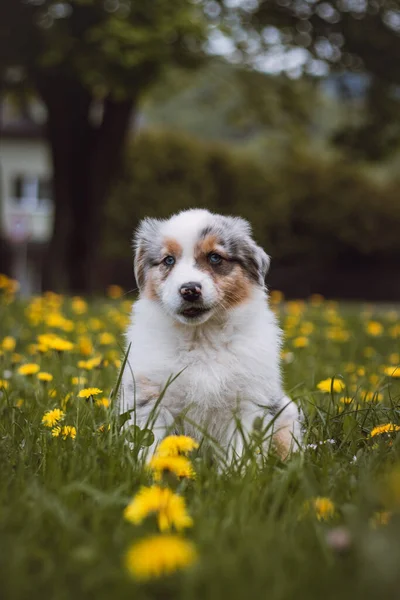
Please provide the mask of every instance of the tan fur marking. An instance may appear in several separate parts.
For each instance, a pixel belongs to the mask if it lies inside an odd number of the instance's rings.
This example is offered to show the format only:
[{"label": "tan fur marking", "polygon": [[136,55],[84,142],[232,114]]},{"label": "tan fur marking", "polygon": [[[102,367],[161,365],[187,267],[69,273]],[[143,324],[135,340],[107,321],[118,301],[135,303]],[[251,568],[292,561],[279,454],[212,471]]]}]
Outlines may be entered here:
[{"label": "tan fur marking", "polygon": [[144,253],[145,255],[143,248],[139,247],[137,251],[136,258],[137,283],[138,287],[141,288],[144,286],[145,280],[145,272]]},{"label": "tan fur marking", "polygon": [[181,257],[182,253],[182,248],[180,244],[175,240],[172,238],[166,238],[164,241],[164,246],[163,248],[165,255],[171,255],[178,259],[179,258]]},{"label": "tan fur marking", "polygon": [[229,275],[223,276],[219,276],[218,273],[216,279],[220,294],[222,295],[222,301],[225,308],[231,308],[245,302],[249,299],[251,292],[251,284],[240,265],[234,263],[234,267]]},{"label": "tan fur marking", "polygon": [[194,253],[195,261],[199,268],[209,273],[216,282],[218,275],[228,275],[233,270],[234,264],[226,260],[218,266],[214,267],[209,263],[208,257],[210,253],[215,252],[225,258],[227,258],[223,251],[221,249],[219,245],[217,236],[211,234],[199,241],[196,245]]},{"label": "tan fur marking", "polygon": [[195,253],[195,258],[197,259],[203,257],[201,256],[206,256],[212,252],[216,251],[216,247],[219,243],[217,235],[212,234],[208,234],[205,238],[201,240],[196,244]]},{"label": "tan fur marking", "polygon": [[155,272],[149,271],[145,284],[144,291],[144,295],[151,300],[159,301],[159,293],[158,295],[159,286]]},{"label": "tan fur marking", "polygon": [[273,435],[273,443],[279,456],[282,460],[286,460],[290,454],[292,449],[295,445],[295,441],[292,435],[292,423],[282,426]]},{"label": "tan fur marking", "polygon": [[[220,247],[217,235],[210,234],[198,242],[195,249],[195,260],[200,269],[207,271],[212,277],[218,288],[220,297],[220,301],[224,308],[228,309],[247,301],[250,295],[251,289],[251,284],[243,269],[238,263],[227,260],[227,257]],[[220,265],[212,266],[209,262],[208,257],[211,252],[215,252],[225,258]]]}]

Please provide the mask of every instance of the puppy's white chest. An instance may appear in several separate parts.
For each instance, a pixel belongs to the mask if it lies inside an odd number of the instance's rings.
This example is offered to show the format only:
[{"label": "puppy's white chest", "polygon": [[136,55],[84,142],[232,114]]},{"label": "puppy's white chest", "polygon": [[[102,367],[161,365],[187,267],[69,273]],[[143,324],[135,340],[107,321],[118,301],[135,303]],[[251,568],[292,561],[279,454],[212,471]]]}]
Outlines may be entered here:
[{"label": "puppy's white chest", "polygon": [[186,351],[182,349],[178,356],[179,371],[183,369],[181,374],[173,384],[172,395],[177,394],[185,403],[189,402],[204,407],[220,407],[234,405],[243,382],[246,377],[246,366],[240,361],[235,349],[228,345],[222,344],[218,347],[215,343],[209,344],[205,343],[199,346],[189,347]]}]

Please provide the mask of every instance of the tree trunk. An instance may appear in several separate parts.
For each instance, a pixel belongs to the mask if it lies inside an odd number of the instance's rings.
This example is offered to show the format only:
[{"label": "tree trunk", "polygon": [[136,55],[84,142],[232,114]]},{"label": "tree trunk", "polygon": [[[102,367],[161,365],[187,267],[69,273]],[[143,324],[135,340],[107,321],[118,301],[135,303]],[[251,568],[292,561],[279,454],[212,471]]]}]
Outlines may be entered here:
[{"label": "tree trunk", "polygon": [[121,163],[123,150],[134,106],[133,99],[117,102],[109,99],[104,104],[103,120],[97,129],[93,129],[86,161],[81,163],[84,167],[78,175],[77,187],[83,192],[72,197],[72,218],[73,222],[69,242],[69,257],[68,264],[70,287],[73,292],[78,293],[91,291],[95,288],[98,259],[105,204]]},{"label": "tree trunk", "polygon": [[108,99],[104,103],[103,117],[99,123],[94,125],[91,121],[90,111],[93,101],[90,93],[77,82],[54,76],[37,77],[37,87],[48,110],[47,130],[53,161],[53,184],[55,211],[55,225],[44,268],[44,285],[46,289],[83,294],[93,292],[96,276],[96,264],[99,253],[103,213],[106,200],[120,164],[124,145],[135,103],[133,99],[118,101]]}]

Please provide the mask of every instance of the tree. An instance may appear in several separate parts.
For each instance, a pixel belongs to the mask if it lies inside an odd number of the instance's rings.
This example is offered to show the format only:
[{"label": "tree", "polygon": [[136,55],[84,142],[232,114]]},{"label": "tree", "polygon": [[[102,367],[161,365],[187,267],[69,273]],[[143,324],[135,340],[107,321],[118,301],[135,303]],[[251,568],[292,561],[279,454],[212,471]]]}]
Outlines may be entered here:
[{"label": "tree", "polygon": [[334,142],[349,150],[353,157],[375,160],[380,160],[400,146],[400,98],[399,94],[400,76],[400,0],[394,0],[261,0],[253,3],[252,24],[261,39],[268,39],[267,30],[275,26],[279,31],[279,41],[287,47],[302,47],[309,59],[305,65],[306,71],[312,60],[319,59],[335,71],[365,73],[368,85],[366,91],[365,115],[358,124],[351,123],[335,136]]},{"label": "tree", "polygon": [[94,281],[94,269],[104,204],[117,172],[125,139],[135,118],[139,102],[149,86],[168,64],[191,65],[202,59],[208,24],[202,5],[190,0],[66,0],[2,0],[0,18],[0,76],[3,89],[8,85],[12,73],[15,87],[21,90],[28,88],[38,94],[46,106],[48,115],[46,131],[51,150],[54,173],[55,227],[49,250],[45,273],[45,286],[54,289],[68,289],[77,293],[91,291]]}]

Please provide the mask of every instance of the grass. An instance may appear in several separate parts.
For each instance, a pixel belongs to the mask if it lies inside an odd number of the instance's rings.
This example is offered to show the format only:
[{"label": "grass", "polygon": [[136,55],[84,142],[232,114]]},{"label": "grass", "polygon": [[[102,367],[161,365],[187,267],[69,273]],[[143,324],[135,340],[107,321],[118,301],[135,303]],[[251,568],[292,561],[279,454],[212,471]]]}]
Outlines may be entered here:
[{"label": "grass", "polygon": [[[121,345],[131,303],[123,298],[107,298],[91,302],[49,295],[26,303],[13,296],[4,277],[0,282],[4,290],[0,300],[0,377],[3,386],[0,395],[0,573],[1,597],[8,600],[32,597],[55,600],[89,598],[145,599],[149,598],[216,599],[268,598],[274,600],[293,598],[316,599],[397,597],[400,581],[400,437],[395,431],[371,436],[376,425],[388,424],[400,425],[399,406],[400,379],[388,375],[399,363],[400,328],[396,311],[380,306],[343,306],[314,298],[307,302],[282,303],[277,293],[271,298],[286,333],[282,359],[286,389],[303,407],[306,417],[306,448],[283,463],[273,452],[263,457],[250,448],[245,460],[220,473],[209,461],[202,448],[191,455],[197,478],[169,484],[183,495],[195,525],[184,534],[197,547],[198,561],[193,567],[144,584],[131,579],[124,566],[124,556],[132,543],[158,531],[154,516],[135,527],[123,519],[123,511],[141,485],[149,485],[151,479],[136,448],[124,443],[131,433],[121,431],[111,406],[97,405],[96,398],[111,398],[123,354]],[[41,422],[45,412],[58,407],[67,414],[62,424],[76,427],[76,438],[56,436]],[[73,350],[46,350],[49,339],[38,345],[38,335],[53,333],[74,343]],[[28,363],[39,364],[41,372],[51,373],[53,381],[39,382],[37,374],[20,375],[19,366]],[[333,377],[343,382],[343,392],[319,391],[318,382]],[[95,386],[104,392],[87,400],[78,397],[80,389]],[[315,497],[327,497],[334,506],[334,512],[315,506]]]}]

